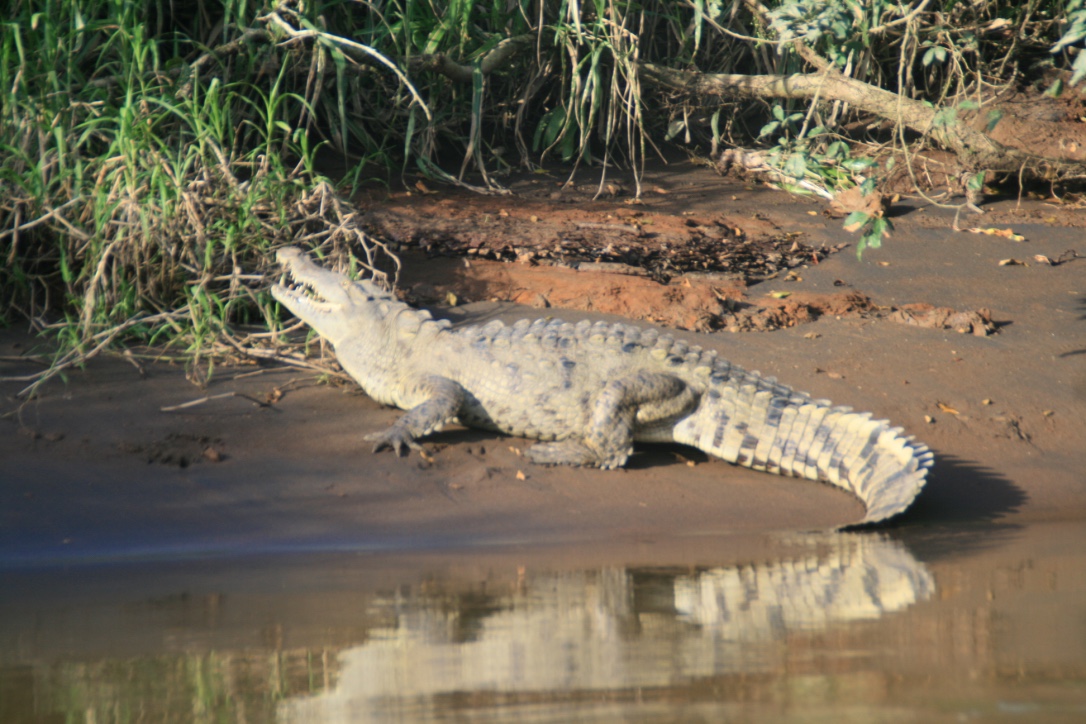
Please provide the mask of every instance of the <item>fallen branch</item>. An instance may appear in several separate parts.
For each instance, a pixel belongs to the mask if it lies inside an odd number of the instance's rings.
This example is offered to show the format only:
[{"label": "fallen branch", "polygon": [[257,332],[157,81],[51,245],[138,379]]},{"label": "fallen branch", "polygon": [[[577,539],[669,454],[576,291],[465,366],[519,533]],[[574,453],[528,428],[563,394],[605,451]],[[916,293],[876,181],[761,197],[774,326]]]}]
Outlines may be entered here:
[{"label": "fallen branch", "polygon": [[1005,146],[961,121],[940,125],[935,124],[939,109],[848,77],[832,69],[814,74],[768,75],[717,74],[672,69],[650,63],[638,63],[640,78],[653,85],[692,95],[761,98],[813,99],[817,96],[823,101],[842,101],[857,109],[897,123],[919,134],[930,137],[954,153],[969,168],[1014,173],[1026,168],[1044,179],[1055,175],[1086,175],[1086,163],[1043,157]]},{"label": "fallen branch", "polygon": [[[458,63],[446,55],[447,54],[428,54],[411,57],[408,66],[412,73],[423,71],[437,72],[455,81],[463,83],[471,83],[473,79],[474,65]],[[479,63],[480,72],[486,77],[503,66],[525,47],[531,46],[536,40],[535,34],[525,34],[504,39],[485,55]]]},{"label": "fallen branch", "polygon": [[176,405],[161,407],[159,411],[166,412],[172,412],[197,406],[213,400],[235,397],[245,398],[260,407],[273,407],[268,402],[262,401],[248,395],[234,391],[228,392],[199,398],[183,403]]}]

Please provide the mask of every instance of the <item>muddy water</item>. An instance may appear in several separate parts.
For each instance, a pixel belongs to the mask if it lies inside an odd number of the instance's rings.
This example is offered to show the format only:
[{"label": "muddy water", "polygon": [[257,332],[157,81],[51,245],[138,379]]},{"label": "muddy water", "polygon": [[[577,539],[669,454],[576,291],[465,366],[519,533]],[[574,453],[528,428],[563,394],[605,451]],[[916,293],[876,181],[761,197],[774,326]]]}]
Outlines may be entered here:
[{"label": "muddy water", "polygon": [[437,553],[346,552],[192,561],[119,561],[60,569],[0,570],[0,721],[269,721],[300,722],[518,720],[541,721],[1081,721],[1086,719],[1086,525],[1065,523],[1023,527],[913,528],[881,533],[794,535],[688,541],[675,548],[650,543],[629,564],[608,553],[588,566],[577,550],[484,550]]}]

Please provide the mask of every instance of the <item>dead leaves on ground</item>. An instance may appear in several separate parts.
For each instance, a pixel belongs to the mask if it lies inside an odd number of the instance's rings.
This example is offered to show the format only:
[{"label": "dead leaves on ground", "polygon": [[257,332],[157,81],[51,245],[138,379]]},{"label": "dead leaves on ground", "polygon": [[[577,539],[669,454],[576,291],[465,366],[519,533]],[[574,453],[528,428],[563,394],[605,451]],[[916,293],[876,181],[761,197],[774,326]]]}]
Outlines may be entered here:
[{"label": "dead leaves on ground", "polygon": [[879,218],[883,217],[890,204],[891,199],[876,191],[864,195],[860,186],[854,186],[835,195],[828,205],[826,212],[829,216],[836,218],[847,217],[855,212],[859,212],[865,215],[862,221],[845,225],[844,229],[849,232],[858,231],[871,218]]},{"label": "dead leaves on ground", "polygon": [[[1033,262],[1043,266],[1050,266],[1055,267],[1076,259],[1086,258],[1078,254],[1077,250],[1072,249],[1064,252],[1058,257],[1054,259],[1042,254],[1037,254],[1033,256]],[[1015,258],[1006,258],[998,262],[998,266],[1032,266],[1029,262],[1020,260]]]},{"label": "dead leaves on ground", "polygon": [[994,236],[1008,239],[1017,242],[1025,242],[1026,238],[1024,236],[1017,234],[1010,229],[998,229],[990,227],[986,228],[974,227],[963,230],[970,233]]}]

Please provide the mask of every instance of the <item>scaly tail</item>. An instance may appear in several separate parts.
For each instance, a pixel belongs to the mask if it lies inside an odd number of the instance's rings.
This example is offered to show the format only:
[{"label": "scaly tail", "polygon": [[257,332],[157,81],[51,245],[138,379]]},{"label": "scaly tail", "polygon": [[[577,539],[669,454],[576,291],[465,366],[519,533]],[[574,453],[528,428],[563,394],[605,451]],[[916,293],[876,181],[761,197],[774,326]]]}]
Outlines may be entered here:
[{"label": "scaly tail", "polygon": [[861,523],[878,522],[906,510],[923,487],[934,458],[930,450],[884,420],[872,420],[870,413],[861,413],[795,392],[771,379],[732,366],[727,376],[715,376],[695,412],[675,427],[674,441],[696,447],[721,459],[758,470],[830,483],[858,495],[867,508]]}]

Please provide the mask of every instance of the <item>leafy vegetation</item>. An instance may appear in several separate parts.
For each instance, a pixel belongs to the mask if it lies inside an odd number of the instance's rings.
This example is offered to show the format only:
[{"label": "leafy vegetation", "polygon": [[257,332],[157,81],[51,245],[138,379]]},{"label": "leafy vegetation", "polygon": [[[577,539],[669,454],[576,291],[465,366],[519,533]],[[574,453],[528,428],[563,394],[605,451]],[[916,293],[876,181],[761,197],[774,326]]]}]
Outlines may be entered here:
[{"label": "leafy vegetation", "polygon": [[[387,0],[303,2],[299,0],[154,0],[12,0],[0,36],[0,297],[7,322],[23,317],[62,342],[54,372],[123,341],[167,345],[200,367],[207,354],[252,347],[237,331],[244,325],[276,328],[278,313],[260,278],[271,248],[288,242],[308,244],[348,265],[394,277],[397,263],[390,250],[364,235],[346,198],[361,183],[412,172],[501,194],[500,174],[549,162],[631,169],[636,182],[646,159],[668,142],[715,157],[721,146],[759,147],[783,186],[831,195],[851,186],[873,188],[884,169],[871,163],[872,144],[892,145],[907,164],[917,145],[936,140],[963,156],[973,184],[993,162],[979,154],[962,114],[986,113],[989,133],[1001,118],[988,102],[998,91],[1031,82],[1057,92],[1086,76],[1086,7],[1081,0],[864,2],[788,0],[763,4],[757,0],[554,0]],[[845,221],[862,232],[860,247],[878,245],[889,224],[877,214]],[[847,124],[875,113],[891,124],[893,132],[860,136]],[[1081,173],[1080,165],[1049,167],[1069,178]],[[338,189],[320,170],[337,165]],[[790,75],[803,94],[778,82]]]}]

